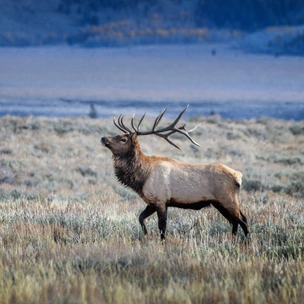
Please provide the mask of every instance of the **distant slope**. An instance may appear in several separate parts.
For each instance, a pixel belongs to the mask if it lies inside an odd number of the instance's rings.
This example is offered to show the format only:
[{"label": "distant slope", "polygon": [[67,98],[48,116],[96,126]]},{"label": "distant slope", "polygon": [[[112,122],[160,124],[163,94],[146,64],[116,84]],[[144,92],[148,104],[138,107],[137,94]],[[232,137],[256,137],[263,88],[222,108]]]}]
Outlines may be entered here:
[{"label": "distant slope", "polygon": [[262,53],[270,53],[276,56],[283,55],[304,55],[304,25],[300,26],[269,27],[264,29],[247,35],[241,41],[239,45],[244,49],[248,51]]},{"label": "distant slope", "polygon": [[32,0],[22,1],[0,0],[0,4],[1,8],[0,13],[0,46],[22,46],[46,44],[60,43],[65,41],[66,37],[75,31],[77,27],[74,19],[66,15],[62,14],[58,11],[58,7],[61,0],[47,1],[49,0]]},{"label": "distant slope", "polygon": [[187,0],[175,1],[159,1],[149,2],[145,0],[123,1],[99,1],[89,0],[83,1],[67,0],[57,0],[53,1],[43,0],[28,0],[18,4],[8,0],[0,0],[1,9],[0,14],[0,46],[27,46],[64,43],[88,47],[109,46],[119,46],[139,44],[176,43],[188,43],[215,40],[222,36],[225,40],[231,33],[224,31],[218,31],[214,34],[207,29],[195,26],[194,14],[196,1]]},{"label": "distant slope", "polygon": [[238,46],[244,48],[248,51],[254,51],[278,54],[304,54],[304,0],[281,1],[263,0],[236,0],[232,1],[218,0],[85,0],[26,0],[22,1],[0,0],[0,46],[32,46],[52,44],[67,44],[88,47],[120,46],[150,44],[171,44],[234,41],[241,42]]},{"label": "distant slope", "polygon": [[18,3],[8,0],[0,0],[0,46],[24,46],[63,43],[76,44],[87,46],[100,46],[166,42],[186,42],[186,39],[196,42],[209,39],[209,34],[200,29],[195,30],[193,15],[195,1],[168,1],[160,2],[156,5],[148,5],[148,1],[76,1],[56,0],[52,1],[44,0],[29,0]]}]

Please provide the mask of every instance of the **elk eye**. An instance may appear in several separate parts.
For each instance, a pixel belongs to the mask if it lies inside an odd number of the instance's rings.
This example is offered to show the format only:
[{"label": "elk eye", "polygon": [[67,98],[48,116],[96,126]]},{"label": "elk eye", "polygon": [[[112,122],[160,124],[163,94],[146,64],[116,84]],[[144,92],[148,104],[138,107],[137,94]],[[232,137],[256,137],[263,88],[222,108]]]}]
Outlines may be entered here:
[{"label": "elk eye", "polygon": [[125,138],[121,138],[120,141],[124,143],[128,140]]}]

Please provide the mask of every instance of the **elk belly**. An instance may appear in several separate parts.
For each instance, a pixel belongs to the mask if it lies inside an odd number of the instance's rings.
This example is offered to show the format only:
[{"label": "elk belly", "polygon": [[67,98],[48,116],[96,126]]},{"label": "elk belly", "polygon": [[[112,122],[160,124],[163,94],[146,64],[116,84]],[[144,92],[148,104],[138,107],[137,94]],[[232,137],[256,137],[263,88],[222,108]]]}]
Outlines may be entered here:
[{"label": "elk belly", "polygon": [[174,168],[170,173],[170,179],[171,199],[176,202],[187,204],[203,201],[207,201],[214,200],[213,188],[210,184],[208,178],[201,172],[191,171]]}]

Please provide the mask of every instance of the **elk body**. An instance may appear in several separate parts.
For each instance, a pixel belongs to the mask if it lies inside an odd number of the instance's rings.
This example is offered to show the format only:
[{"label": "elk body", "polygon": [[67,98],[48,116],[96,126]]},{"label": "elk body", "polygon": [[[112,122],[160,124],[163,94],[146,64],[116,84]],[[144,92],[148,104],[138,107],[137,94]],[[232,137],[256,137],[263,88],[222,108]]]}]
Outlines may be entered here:
[{"label": "elk body", "polygon": [[144,220],[156,212],[158,217],[158,226],[160,231],[161,239],[165,239],[168,207],[174,207],[198,210],[213,205],[232,225],[232,234],[236,235],[239,223],[246,235],[250,232],[245,215],[241,212],[238,199],[243,174],[219,163],[211,164],[187,164],[168,157],[156,156],[147,156],[141,151],[138,136],[153,134],[162,137],[175,147],[180,148],[168,138],[175,132],[185,135],[193,144],[198,145],[188,134],[194,130],[186,131],[185,125],[177,128],[176,126],[187,107],[179,115],[174,122],[167,127],[158,130],[157,127],[164,114],[166,109],[157,117],[151,131],[140,132],[140,125],[145,115],[140,120],[136,128],[134,124],[134,115],[131,121],[132,131],[123,123],[123,116],[118,117],[118,123],[113,119],[115,126],[121,130],[124,134],[101,138],[101,143],[111,150],[114,163],[115,175],[121,183],[137,192],[147,205],[144,211],[140,214],[139,218],[144,234],[148,233]]}]

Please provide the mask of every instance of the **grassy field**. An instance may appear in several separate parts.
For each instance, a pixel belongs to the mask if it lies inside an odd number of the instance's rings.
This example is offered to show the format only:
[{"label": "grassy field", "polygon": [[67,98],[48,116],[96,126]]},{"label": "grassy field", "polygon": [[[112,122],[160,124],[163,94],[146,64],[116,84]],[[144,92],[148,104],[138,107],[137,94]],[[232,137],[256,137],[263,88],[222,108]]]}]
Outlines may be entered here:
[{"label": "grassy field", "polygon": [[13,117],[7,116],[0,118],[0,303],[303,303],[304,299],[304,122],[281,121],[264,118],[244,121],[227,121],[215,116],[193,118],[188,122],[189,128],[199,122],[203,123],[192,137],[201,144],[202,149],[192,145],[182,137],[176,137],[175,141],[184,149],[181,153],[161,139],[152,136],[141,139],[142,150],[147,154],[162,154],[193,163],[221,162],[243,172],[244,176],[240,198],[243,212],[247,215],[252,233],[250,245],[245,242],[241,230],[236,240],[232,240],[229,223],[213,208],[196,211],[173,209],[169,211],[167,241],[163,245],[159,240],[156,215],[148,219],[148,227],[151,232],[149,239],[144,237],[137,219],[145,205],[135,194],[119,185],[114,176],[110,152],[99,143],[100,137],[117,133],[110,119]]}]

